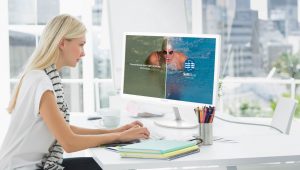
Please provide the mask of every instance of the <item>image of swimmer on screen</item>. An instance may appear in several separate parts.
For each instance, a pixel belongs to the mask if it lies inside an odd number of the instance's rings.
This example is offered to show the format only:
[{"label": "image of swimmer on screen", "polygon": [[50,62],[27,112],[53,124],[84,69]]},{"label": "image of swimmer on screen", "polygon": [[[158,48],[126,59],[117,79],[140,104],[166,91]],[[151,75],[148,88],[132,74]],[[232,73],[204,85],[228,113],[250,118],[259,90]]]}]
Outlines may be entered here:
[{"label": "image of swimmer on screen", "polygon": [[167,69],[170,70],[176,70],[180,71],[184,69],[184,64],[188,57],[183,53],[178,51],[175,51],[169,38],[165,37],[162,43],[162,47],[160,51],[154,51],[150,53],[145,62],[145,64],[150,65],[154,65],[159,66],[164,69],[164,65],[167,64]]},{"label": "image of swimmer on screen", "polygon": [[141,35],[126,35],[125,51],[123,91],[125,94],[142,96],[174,100],[198,103],[212,103],[214,86],[215,64],[216,39],[214,38],[182,36],[163,36]]}]

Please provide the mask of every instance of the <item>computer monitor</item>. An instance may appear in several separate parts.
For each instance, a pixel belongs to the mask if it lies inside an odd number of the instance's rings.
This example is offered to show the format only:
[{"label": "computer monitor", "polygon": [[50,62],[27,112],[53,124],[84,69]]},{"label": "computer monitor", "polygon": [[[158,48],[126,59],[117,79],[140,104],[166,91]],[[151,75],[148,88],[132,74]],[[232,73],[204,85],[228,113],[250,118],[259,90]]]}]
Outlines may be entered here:
[{"label": "computer monitor", "polygon": [[175,116],[175,120],[164,120],[156,121],[155,123],[162,126],[180,128],[190,128],[197,126],[191,122],[183,121],[178,110],[178,106],[182,106],[187,105],[193,107],[208,105],[215,105],[218,91],[218,81],[220,40],[220,36],[216,35],[202,34],[203,35],[183,34],[149,33],[124,33],[123,60],[123,77],[121,91],[122,96],[133,100],[159,103],[163,105],[169,105],[173,106]]}]

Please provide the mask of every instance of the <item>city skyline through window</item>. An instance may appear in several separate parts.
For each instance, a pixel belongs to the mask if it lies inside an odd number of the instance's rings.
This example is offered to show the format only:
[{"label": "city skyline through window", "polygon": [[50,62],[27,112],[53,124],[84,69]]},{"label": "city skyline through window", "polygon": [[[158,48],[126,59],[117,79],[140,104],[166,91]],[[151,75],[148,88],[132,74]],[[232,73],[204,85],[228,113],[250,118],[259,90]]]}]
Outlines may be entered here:
[{"label": "city skyline through window", "polygon": [[[287,80],[291,78],[300,79],[300,73],[299,52],[300,39],[299,22],[299,8],[298,0],[281,1],[279,0],[266,0],[258,2],[255,0],[228,0],[224,1],[218,0],[203,0],[202,8],[203,8],[203,33],[220,34],[222,37],[222,43],[220,71],[220,78],[224,80],[229,77],[250,77],[273,78]],[[280,96],[292,96],[291,87],[288,83],[284,86],[277,84],[250,84],[237,83],[230,87],[225,85],[223,98],[225,110],[239,116],[256,116],[255,112],[267,112],[262,116],[271,116],[273,109],[272,104]],[[295,97],[299,97],[299,91],[294,87]],[[248,114],[243,110],[247,109]],[[267,89],[276,89],[271,91]],[[249,114],[252,110],[253,114]]]}]

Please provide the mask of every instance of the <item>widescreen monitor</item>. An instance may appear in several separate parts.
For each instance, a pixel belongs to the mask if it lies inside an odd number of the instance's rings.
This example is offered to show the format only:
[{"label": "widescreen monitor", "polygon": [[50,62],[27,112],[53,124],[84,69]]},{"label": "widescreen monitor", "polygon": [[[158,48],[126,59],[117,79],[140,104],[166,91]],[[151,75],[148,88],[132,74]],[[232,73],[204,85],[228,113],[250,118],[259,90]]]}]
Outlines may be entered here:
[{"label": "widescreen monitor", "polygon": [[218,91],[218,82],[220,39],[219,35],[210,35],[206,34],[200,35],[187,34],[137,33],[125,33],[124,37],[123,56],[123,77],[121,93],[123,97],[128,97],[134,100],[153,102],[161,104],[174,106],[176,120],[174,126],[185,126],[180,117],[177,107],[184,105],[195,107],[203,105],[215,105]]}]

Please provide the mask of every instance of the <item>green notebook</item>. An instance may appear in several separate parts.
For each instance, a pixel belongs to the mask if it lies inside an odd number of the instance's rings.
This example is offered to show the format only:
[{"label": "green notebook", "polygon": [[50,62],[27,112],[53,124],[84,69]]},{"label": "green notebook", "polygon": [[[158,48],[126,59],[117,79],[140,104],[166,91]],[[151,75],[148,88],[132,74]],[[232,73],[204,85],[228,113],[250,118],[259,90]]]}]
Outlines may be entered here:
[{"label": "green notebook", "polygon": [[199,146],[195,145],[193,146],[182,149],[170,152],[162,154],[150,153],[146,153],[128,152],[120,152],[121,157],[132,158],[144,158],[161,159],[169,159],[177,157],[180,157],[181,155],[185,155],[193,153],[197,151],[199,151]]},{"label": "green notebook", "polygon": [[146,140],[139,143],[136,143],[120,147],[119,151],[122,152],[128,152],[147,153],[156,153],[161,154],[170,152],[193,146],[196,145],[196,141],[189,141],[169,140]]}]

